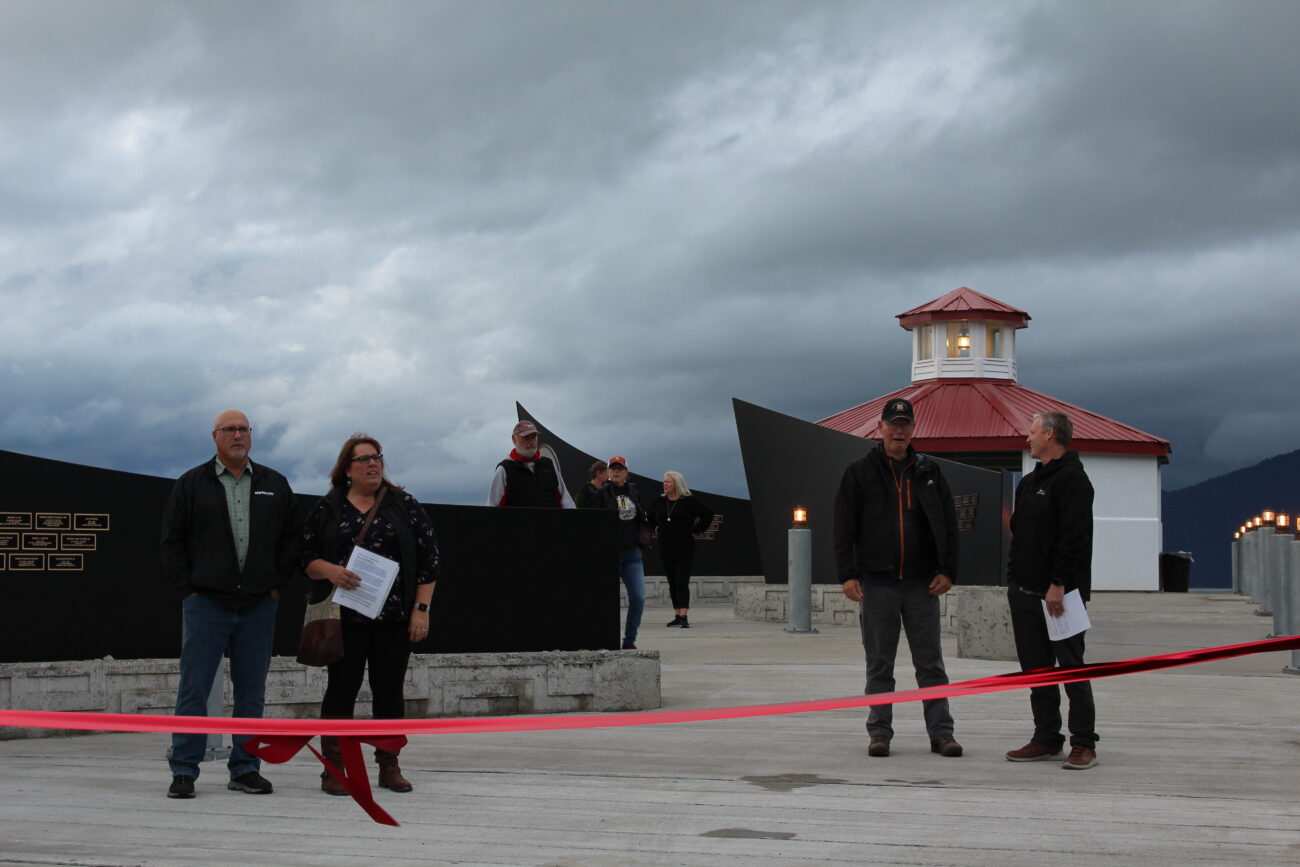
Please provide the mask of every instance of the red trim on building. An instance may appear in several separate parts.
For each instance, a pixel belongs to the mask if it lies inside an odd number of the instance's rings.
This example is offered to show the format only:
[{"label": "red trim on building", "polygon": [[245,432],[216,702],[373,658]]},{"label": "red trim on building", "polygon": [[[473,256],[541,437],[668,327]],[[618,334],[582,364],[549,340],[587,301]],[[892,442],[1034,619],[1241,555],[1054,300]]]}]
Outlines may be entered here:
[{"label": "red trim on building", "polygon": [[981,379],[939,379],[914,384],[816,422],[822,426],[878,441],[877,425],[885,403],[899,397],[912,401],[918,420],[913,444],[921,451],[1025,451],[1025,437],[1034,414],[1054,410],[1068,413],[1076,428],[1071,448],[1084,452],[1166,456],[1172,451],[1168,441],[1093,412],[1008,381]]},{"label": "red trim on building", "polygon": [[977,319],[1003,321],[1019,323],[1018,327],[1025,327],[1031,318],[1027,313],[967,287],[959,288],[927,303],[897,315],[902,328],[909,330],[915,325],[927,322],[963,319]]}]

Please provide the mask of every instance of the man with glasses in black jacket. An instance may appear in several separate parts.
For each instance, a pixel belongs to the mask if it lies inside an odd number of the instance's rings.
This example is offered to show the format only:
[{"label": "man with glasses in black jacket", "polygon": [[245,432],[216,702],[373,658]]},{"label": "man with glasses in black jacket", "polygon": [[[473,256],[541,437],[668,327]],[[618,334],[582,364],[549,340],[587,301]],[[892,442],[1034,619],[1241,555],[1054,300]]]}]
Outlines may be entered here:
[{"label": "man with glasses in black jacket", "polygon": [[[901,629],[906,632],[918,687],[942,686],[949,682],[942,658],[939,597],[951,588],[956,576],[958,532],[952,495],[936,461],[911,447],[915,424],[913,405],[903,398],[887,401],[878,428],[883,444],[846,468],[834,504],[834,549],[845,596],[860,604],[860,623],[867,664],[866,695],[895,691],[894,666]],[[945,757],[961,757],[963,749],[953,736],[954,726],[947,699],[933,699],[922,702],[931,751]],[[872,706],[866,724],[869,737],[868,756],[888,757],[893,735],[891,704]]]},{"label": "man with glasses in black jacket", "polygon": [[[216,417],[212,433],[217,455],[179,477],[164,509],[161,545],[165,576],[182,598],[183,633],[175,714],[183,716],[207,716],[207,699],[225,653],[229,651],[234,717],[262,718],[278,601],[296,567],[297,543],[301,528],[292,491],[283,474],[248,459],[253,432],[244,413],[228,409]],[[167,797],[191,798],[206,748],[206,734],[175,733],[169,763],[174,778]],[[273,785],[259,774],[260,761],[243,749],[247,735],[236,735],[228,763],[229,789],[252,794],[270,794]]]}]

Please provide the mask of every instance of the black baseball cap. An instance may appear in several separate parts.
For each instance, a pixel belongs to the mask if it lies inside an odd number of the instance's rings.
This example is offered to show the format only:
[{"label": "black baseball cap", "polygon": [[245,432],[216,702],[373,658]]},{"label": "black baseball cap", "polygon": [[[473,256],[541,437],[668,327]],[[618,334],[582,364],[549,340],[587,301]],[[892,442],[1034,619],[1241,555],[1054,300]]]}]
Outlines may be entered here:
[{"label": "black baseball cap", "polygon": [[902,418],[915,423],[915,417],[913,407],[909,400],[900,398],[896,398],[888,401],[885,406],[881,419],[882,421],[889,422]]}]

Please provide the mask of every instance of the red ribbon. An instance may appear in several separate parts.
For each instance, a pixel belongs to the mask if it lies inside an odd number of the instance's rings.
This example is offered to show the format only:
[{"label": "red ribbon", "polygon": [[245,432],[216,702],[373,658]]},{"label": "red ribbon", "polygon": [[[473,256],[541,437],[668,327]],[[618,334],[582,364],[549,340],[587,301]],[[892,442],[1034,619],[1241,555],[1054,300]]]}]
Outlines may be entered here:
[{"label": "red ribbon", "polygon": [[309,743],[313,735],[270,735],[260,734],[250,737],[243,746],[249,753],[273,764],[285,763],[306,746],[330,774],[342,784],[349,794],[373,820],[379,823],[395,826],[399,824],[374,799],[369,781],[367,766],[360,746],[364,742],[383,750],[398,752],[407,744],[407,738],[402,735],[372,736],[343,736],[338,738],[345,769],[339,770]]},{"label": "red ribbon", "polygon": [[[1231,658],[1264,652],[1300,649],[1300,635],[1126,660],[1009,673],[946,685],[879,694],[818,700],[679,711],[407,720],[267,719],[12,710],[0,710],[0,726],[130,732],[228,733],[253,735],[244,748],[272,763],[286,762],[306,745],[376,822],[398,825],[373,799],[360,746],[363,742],[394,752],[406,743],[405,735],[536,731],[668,724],[815,712],[994,692],[1097,679]],[[342,773],[307,743],[314,735],[338,735],[345,760]]]}]

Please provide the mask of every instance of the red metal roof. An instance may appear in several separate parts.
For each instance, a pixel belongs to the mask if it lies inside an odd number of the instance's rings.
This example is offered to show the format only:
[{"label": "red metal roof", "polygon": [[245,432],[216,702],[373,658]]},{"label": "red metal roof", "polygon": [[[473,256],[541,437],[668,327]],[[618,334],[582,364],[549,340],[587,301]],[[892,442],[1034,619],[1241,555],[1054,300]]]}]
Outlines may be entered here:
[{"label": "red metal roof", "polygon": [[909,330],[915,325],[925,322],[975,318],[1019,323],[1014,327],[1024,327],[1031,318],[1027,313],[967,287],[961,287],[932,301],[897,315],[902,328]]},{"label": "red metal roof", "polygon": [[819,425],[879,441],[877,427],[885,402],[900,397],[912,402],[918,419],[912,445],[924,452],[1025,450],[1029,426],[1035,413],[1054,410],[1066,412],[1075,426],[1071,448],[1084,452],[1166,456],[1172,451],[1169,441],[1009,381],[982,379],[946,379],[916,383],[819,421]]}]

